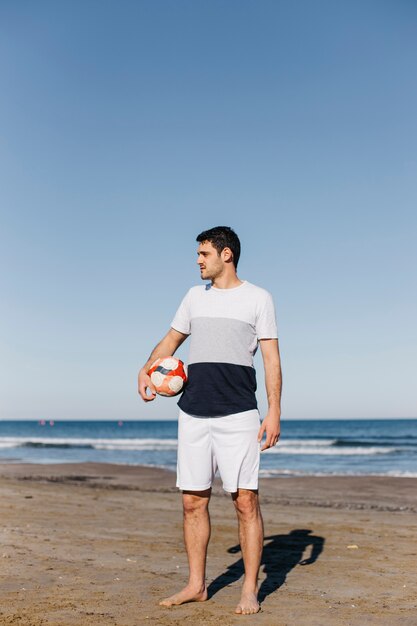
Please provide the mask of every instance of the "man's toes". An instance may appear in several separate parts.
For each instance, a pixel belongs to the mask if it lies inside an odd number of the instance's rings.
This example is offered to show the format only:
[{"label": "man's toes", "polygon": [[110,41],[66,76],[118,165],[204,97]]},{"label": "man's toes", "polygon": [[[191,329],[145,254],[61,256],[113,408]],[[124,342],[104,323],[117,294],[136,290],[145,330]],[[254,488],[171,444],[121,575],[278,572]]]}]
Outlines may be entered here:
[{"label": "man's toes", "polygon": [[239,605],[238,605],[235,610],[235,613],[238,614],[242,614],[242,607]]}]

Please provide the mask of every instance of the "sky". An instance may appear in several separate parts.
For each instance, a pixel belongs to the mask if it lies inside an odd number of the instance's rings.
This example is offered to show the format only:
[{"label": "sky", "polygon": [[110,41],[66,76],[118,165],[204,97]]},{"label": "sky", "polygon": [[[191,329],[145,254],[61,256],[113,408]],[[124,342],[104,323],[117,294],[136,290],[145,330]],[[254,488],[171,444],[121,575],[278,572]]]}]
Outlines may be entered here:
[{"label": "sky", "polygon": [[[0,1],[0,419],[177,419],[177,398],[160,398],[146,404],[137,396],[137,372],[166,331],[188,287],[201,283],[196,262],[197,234],[215,225],[229,225],[238,233],[243,248],[237,275],[270,291],[276,306],[283,374],[282,419],[417,417],[417,243],[417,5],[410,0],[287,0],[172,0]],[[260,349],[255,358],[261,415],[267,408]],[[187,361],[188,339],[176,354]]]}]

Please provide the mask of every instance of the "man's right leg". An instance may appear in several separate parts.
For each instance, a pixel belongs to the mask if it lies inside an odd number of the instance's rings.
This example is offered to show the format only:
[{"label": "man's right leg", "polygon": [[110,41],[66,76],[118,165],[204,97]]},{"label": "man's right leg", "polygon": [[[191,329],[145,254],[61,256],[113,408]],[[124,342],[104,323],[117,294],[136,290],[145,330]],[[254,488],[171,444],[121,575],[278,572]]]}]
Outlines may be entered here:
[{"label": "man's right leg", "polygon": [[160,604],[164,606],[171,606],[194,601],[205,601],[207,597],[207,592],[205,575],[207,548],[210,537],[210,520],[208,507],[211,493],[211,488],[203,491],[183,491],[184,537],[189,566],[189,580],[187,585],[179,592],[161,601]]}]

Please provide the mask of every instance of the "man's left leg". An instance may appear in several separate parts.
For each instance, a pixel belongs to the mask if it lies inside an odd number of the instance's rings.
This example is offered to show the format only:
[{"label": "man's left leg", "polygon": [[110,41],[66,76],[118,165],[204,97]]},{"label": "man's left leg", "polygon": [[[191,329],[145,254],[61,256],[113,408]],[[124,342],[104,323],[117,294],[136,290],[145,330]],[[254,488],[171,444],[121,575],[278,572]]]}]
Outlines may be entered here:
[{"label": "man's left leg", "polygon": [[257,408],[217,418],[212,420],[211,429],[214,451],[223,485],[224,490],[231,493],[237,514],[239,526],[239,537],[245,569],[245,575],[240,602],[237,606],[235,612],[241,614],[257,613],[260,609],[257,597],[258,587],[257,583],[263,545],[263,524],[258,497],[258,480],[260,456],[260,444],[257,439],[260,425],[260,416]]},{"label": "man's left leg", "polygon": [[237,513],[239,529],[239,539],[244,563],[245,573],[242,591],[241,598],[236,608],[235,612],[239,614],[249,614],[256,613],[261,609],[257,599],[258,589],[258,577],[262,554],[264,533],[262,516],[259,503],[258,491],[239,488],[232,496]]}]

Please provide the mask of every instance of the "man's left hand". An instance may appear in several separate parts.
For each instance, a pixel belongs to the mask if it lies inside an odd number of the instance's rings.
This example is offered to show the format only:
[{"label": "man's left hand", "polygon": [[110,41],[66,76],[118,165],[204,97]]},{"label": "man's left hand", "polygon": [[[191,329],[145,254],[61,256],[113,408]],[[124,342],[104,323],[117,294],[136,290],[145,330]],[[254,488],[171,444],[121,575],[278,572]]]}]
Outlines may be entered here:
[{"label": "man's left hand", "polygon": [[276,445],[280,436],[280,414],[275,411],[269,411],[262,423],[258,433],[258,442],[262,442],[261,441],[266,431],[266,439],[264,444],[261,449],[262,452],[267,449]]}]

